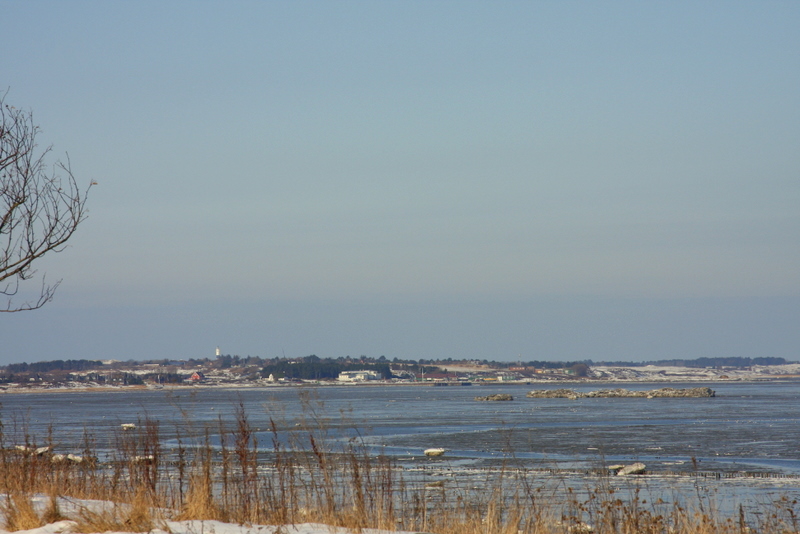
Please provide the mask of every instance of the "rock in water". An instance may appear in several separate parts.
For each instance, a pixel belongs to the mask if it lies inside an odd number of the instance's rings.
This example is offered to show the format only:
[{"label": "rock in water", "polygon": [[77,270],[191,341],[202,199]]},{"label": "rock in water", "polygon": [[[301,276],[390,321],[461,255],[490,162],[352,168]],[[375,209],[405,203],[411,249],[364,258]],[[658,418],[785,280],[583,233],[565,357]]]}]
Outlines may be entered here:
[{"label": "rock in water", "polygon": [[715,397],[715,391],[707,387],[703,387],[679,389],[668,387],[646,391],[636,391],[621,389],[622,388],[601,390],[584,393],[580,393],[573,390],[564,389],[544,390],[536,390],[528,393],[526,397],[533,398],[568,398],[572,399],[583,398],[645,398],[649,399],[656,398],[698,398]]},{"label": "rock in water", "polygon": [[484,397],[479,396],[475,397],[476,401],[513,401],[513,396],[509,394],[491,394],[493,395],[483,396]]},{"label": "rock in water", "polygon": [[640,462],[639,462],[622,467],[617,473],[617,476],[635,475],[642,474],[646,471],[646,465]]},{"label": "rock in water", "polygon": [[526,396],[530,398],[565,398],[574,399],[578,398],[579,394],[573,390],[560,388],[561,389],[543,390],[538,390],[530,391]]}]

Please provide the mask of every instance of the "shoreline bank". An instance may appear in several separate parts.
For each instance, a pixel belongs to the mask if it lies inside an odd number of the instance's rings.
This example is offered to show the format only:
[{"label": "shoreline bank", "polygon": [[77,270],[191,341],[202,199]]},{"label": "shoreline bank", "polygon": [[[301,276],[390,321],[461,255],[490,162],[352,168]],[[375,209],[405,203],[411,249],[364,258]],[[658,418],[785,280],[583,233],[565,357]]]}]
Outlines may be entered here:
[{"label": "shoreline bank", "polygon": [[[454,382],[367,381],[363,382],[349,382],[321,381],[315,382],[263,383],[250,383],[220,384],[216,383],[153,385],[107,386],[70,386],[38,387],[22,386],[0,387],[0,394],[53,393],[75,392],[80,393],[105,393],[114,392],[118,393],[148,391],[185,391],[210,389],[249,390],[258,389],[328,387],[344,388],[348,387],[369,388],[407,386],[418,387],[463,387],[462,383]],[[593,378],[581,379],[550,379],[515,381],[470,382],[470,386],[482,388],[487,387],[540,386],[549,385],[556,389],[566,386],[592,386],[657,385],[681,383],[709,384],[714,383],[763,383],[800,381],[800,375],[761,375],[745,378],[741,377],[733,378],[679,377],[673,378],[597,379]]]}]

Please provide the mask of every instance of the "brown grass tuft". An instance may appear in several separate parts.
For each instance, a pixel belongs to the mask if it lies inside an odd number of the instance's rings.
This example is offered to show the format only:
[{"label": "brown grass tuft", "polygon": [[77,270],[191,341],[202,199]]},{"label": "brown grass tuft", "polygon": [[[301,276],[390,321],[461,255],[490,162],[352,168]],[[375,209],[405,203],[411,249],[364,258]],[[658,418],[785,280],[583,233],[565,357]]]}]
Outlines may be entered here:
[{"label": "brown grass tuft", "polygon": [[221,520],[222,518],[219,512],[219,508],[213,495],[213,483],[209,472],[207,471],[200,473],[191,476],[188,489],[181,512],[177,518],[181,520]]},{"label": "brown grass tuft", "polygon": [[5,527],[7,531],[27,530],[40,527],[45,524],[36,512],[30,495],[20,492],[14,492],[8,494],[3,507],[5,516]]},{"label": "brown grass tuft", "polygon": [[156,526],[157,522],[153,516],[151,499],[144,490],[134,498],[133,502],[126,504],[115,503],[109,508],[97,511],[82,507],[76,519],[77,524],[76,532],[151,532]]}]

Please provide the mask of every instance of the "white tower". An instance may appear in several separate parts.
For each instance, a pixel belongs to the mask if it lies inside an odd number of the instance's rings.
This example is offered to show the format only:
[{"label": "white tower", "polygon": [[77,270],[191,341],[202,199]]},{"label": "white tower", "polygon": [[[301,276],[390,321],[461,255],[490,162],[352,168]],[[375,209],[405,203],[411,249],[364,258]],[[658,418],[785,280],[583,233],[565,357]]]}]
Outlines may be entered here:
[{"label": "white tower", "polygon": [[221,351],[219,347],[216,347],[216,355],[217,357],[221,356]]}]

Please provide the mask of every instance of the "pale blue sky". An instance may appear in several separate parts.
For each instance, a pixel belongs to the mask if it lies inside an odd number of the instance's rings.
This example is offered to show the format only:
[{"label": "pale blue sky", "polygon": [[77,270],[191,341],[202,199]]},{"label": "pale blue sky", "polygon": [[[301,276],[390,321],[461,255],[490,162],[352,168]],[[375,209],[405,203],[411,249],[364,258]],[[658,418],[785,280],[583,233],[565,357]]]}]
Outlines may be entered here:
[{"label": "pale blue sky", "polygon": [[0,84],[12,105],[30,109],[57,154],[68,152],[79,181],[97,180],[90,202],[90,216],[65,252],[45,260],[39,270],[64,281],[53,303],[38,312],[0,316],[0,363],[73,358],[182,358],[211,356],[218,344],[225,353],[262,356],[349,355],[425,358],[642,360],[708,356],[774,356],[800,358],[800,2],[29,2],[0,0]]}]

